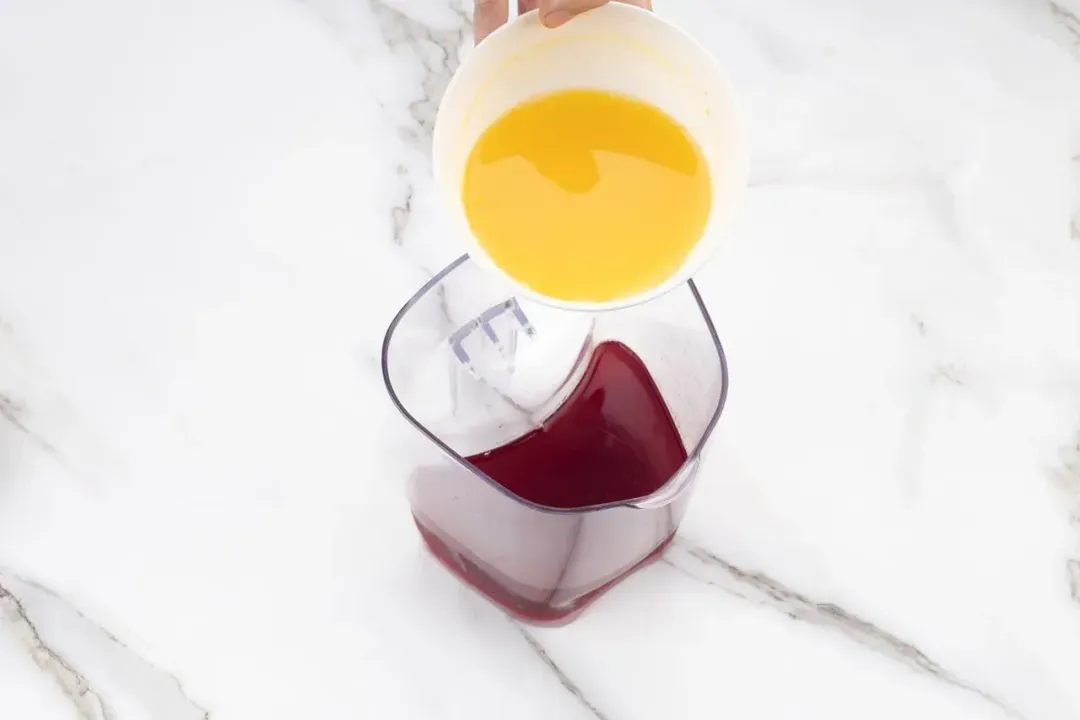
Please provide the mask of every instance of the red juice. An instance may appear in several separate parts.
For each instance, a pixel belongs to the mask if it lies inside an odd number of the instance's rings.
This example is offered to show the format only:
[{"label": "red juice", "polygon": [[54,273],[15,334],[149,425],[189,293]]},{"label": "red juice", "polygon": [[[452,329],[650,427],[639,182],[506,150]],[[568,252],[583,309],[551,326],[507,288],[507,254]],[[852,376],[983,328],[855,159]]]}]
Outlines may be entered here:
[{"label": "red juice", "polygon": [[[643,498],[663,487],[687,461],[687,452],[669,410],[642,360],[628,347],[612,340],[597,345],[580,382],[560,407],[538,428],[498,448],[465,459],[507,490],[525,500],[551,508],[570,510]],[[427,546],[443,564],[465,581],[515,616],[540,624],[564,621],[636,569],[658,557],[673,537],[676,523],[671,510],[620,510],[629,514],[613,520],[610,515],[589,542],[581,541],[582,525],[603,513],[556,517],[550,523],[506,521],[514,537],[486,538],[487,545],[539,544],[542,561],[556,564],[545,584],[524,583],[484,562],[482,553],[459,542],[425,512],[423,492],[414,503],[414,517]],[[638,553],[595,582],[582,585],[568,567],[605,567],[606,559],[628,550]],[[497,525],[500,518],[479,515],[475,521]],[[536,558],[538,546],[532,545],[527,557]],[[544,548],[550,546],[558,556],[546,557]],[[569,524],[575,522],[569,542]],[[497,550],[486,546],[489,555]]]}]

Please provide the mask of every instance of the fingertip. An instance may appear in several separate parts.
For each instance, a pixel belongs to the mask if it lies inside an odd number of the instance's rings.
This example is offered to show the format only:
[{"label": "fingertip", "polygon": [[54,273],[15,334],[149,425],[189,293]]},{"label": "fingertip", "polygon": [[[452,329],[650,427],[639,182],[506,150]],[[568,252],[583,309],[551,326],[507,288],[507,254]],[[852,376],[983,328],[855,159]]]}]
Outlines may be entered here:
[{"label": "fingertip", "polygon": [[542,24],[548,28],[556,28],[566,23],[573,17],[573,13],[566,10],[556,9],[543,14],[541,17]]}]

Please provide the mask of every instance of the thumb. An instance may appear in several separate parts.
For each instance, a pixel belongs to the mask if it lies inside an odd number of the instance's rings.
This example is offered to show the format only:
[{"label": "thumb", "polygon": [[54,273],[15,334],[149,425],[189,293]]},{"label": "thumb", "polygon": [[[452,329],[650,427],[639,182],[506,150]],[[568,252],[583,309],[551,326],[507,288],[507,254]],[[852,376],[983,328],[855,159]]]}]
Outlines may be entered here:
[{"label": "thumb", "polygon": [[[610,0],[539,0],[538,5],[542,22],[550,29],[564,24],[575,16],[606,4]],[[651,0],[620,0],[624,3],[651,10]]]},{"label": "thumb", "polygon": [[474,9],[474,39],[477,44],[495,30],[507,22],[508,16],[508,0],[475,0]]}]

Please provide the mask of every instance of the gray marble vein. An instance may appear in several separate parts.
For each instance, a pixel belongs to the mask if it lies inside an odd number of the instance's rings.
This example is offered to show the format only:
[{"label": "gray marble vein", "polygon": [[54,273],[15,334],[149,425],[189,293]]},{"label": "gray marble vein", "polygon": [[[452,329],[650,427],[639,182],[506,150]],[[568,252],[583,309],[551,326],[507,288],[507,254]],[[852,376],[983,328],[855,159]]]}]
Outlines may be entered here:
[{"label": "gray marble vein", "polygon": [[423,69],[419,94],[407,104],[407,109],[411,122],[400,125],[399,130],[406,141],[426,154],[430,152],[433,128],[439,102],[460,60],[460,50],[471,36],[471,21],[457,3],[448,4],[458,20],[451,29],[437,30],[403,12],[385,0],[371,0],[371,10],[385,44],[393,50],[405,50],[417,59]]},{"label": "gray marble vein", "polygon": [[0,618],[41,671],[52,677],[62,691],[71,701],[80,717],[86,720],[113,720],[116,716],[93,688],[84,676],[61,655],[45,642],[20,600],[0,583]]},{"label": "gray marble vein", "polygon": [[1069,575],[1070,587],[1072,599],[1076,602],[1080,604],[1080,560],[1070,560],[1067,564]]},{"label": "gray marble vein", "polygon": [[578,686],[553,660],[539,641],[526,629],[518,622],[512,621],[515,627],[534,653],[555,676],[562,687],[569,693],[597,720],[609,720],[608,716],[598,709],[584,694]]},{"label": "gray marble vein", "polygon": [[62,459],[59,450],[25,424],[21,417],[25,411],[25,406],[7,394],[0,392],[0,416],[29,439],[36,446],[57,460]]},{"label": "gray marble vein", "polygon": [[[1070,517],[1070,524],[1076,532],[1078,543],[1080,543],[1080,436],[1075,443],[1064,451],[1062,464],[1060,470],[1056,473],[1057,483],[1072,506]],[[1075,602],[1080,603],[1080,559],[1074,558],[1067,561],[1066,566],[1070,592],[1072,598]]]},{"label": "gray marble vein", "polygon": [[[390,206],[390,222],[393,245],[404,246],[410,228],[419,173],[427,173],[435,118],[439,102],[460,60],[460,50],[471,42],[472,23],[463,3],[451,2],[448,6],[455,19],[450,28],[435,28],[407,14],[405,6],[385,0],[367,0],[366,5],[377,29],[383,46],[396,56],[406,56],[421,69],[419,84],[408,91],[403,103],[406,111],[403,116],[387,111],[406,150],[417,155],[409,158],[408,153],[399,158],[392,171],[399,184],[398,197]],[[360,33],[343,19],[328,0],[300,0],[311,6],[354,51],[364,52],[356,43]],[[394,103],[379,99],[379,105],[386,111]]]},{"label": "gray marble vein", "polygon": [[1002,700],[954,675],[915,646],[834,604],[816,601],[786,586],[765,574],[743,570],[708,551],[677,538],[661,561],[691,578],[758,605],[775,609],[793,619],[839,632],[861,646],[979,697],[1013,717],[1021,720],[1024,716]]},{"label": "gray marble vein", "polygon": [[85,720],[125,720],[143,718],[158,720],[209,720],[210,713],[187,695],[178,678],[140,656],[108,630],[91,620],[69,602],[45,586],[0,569],[0,637],[11,635],[41,671],[50,677],[71,702],[79,717]]},{"label": "gray marble vein", "polygon": [[[408,120],[398,125],[397,129],[407,146],[418,150],[425,158],[429,157],[434,121],[439,101],[459,61],[459,50],[470,26],[469,21],[460,10],[461,23],[455,30],[437,31],[407,15],[381,0],[371,0],[371,11],[386,46],[396,51],[404,50],[415,57],[423,69],[419,94],[407,104]],[[401,198],[390,208],[394,245],[403,245],[412,215],[414,197],[416,192],[413,171],[408,164],[399,163],[394,170],[402,185]]]},{"label": "gray marble vein", "polygon": [[1064,2],[1059,0],[1050,0],[1049,5],[1051,13],[1056,23],[1066,30],[1072,39],[1074,46],[1080,47],[1080,16],[1075,12],[1066,6]]}]

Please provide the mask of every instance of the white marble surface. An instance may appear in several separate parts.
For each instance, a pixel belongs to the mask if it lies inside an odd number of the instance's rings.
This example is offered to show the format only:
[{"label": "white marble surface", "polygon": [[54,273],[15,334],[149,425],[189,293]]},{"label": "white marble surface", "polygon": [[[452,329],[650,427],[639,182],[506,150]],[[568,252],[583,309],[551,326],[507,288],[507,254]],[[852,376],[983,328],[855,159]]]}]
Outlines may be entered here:
[{"label": "white marble surface", "polygon": [[552,631],[520,627],[460,586],[421,552],[405,506],[394,436],[407,431],[386,402],[375,358],[385,323],[421,280],[457,253],[434,209],[427,154],[437,96],[469,41],[468,14],[456,0],[57,0],[0,2],[0,716],[13,719],[450,718],[570,719],[859,718],[1080,718],[1080,10],[1078,0],[656,0],[729,65],[748,106],[754,154],[753,185],[735,238],[699,280],[731,356],[732,393],[690,514],[667,560],[633,577],[573,625]]}]

